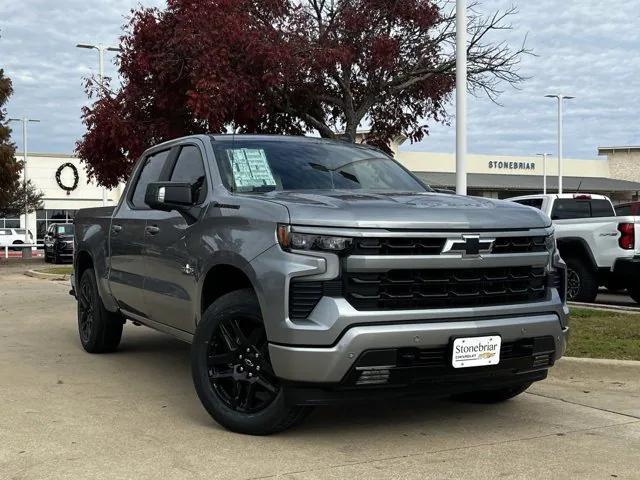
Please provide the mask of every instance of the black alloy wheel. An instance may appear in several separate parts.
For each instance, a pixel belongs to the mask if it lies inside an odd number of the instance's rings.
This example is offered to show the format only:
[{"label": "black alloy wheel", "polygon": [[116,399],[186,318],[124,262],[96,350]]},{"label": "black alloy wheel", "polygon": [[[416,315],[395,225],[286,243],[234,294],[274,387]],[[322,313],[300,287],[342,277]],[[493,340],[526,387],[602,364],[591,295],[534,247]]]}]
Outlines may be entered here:
[{"label": "black alloy wheel", "polygon": [[78,325],[80,337],[83,344],[85,344],[89,342],[91,338],[91,332],[94,321],[94,306],[95,300],[92,285],[88,278],[83,276],[78,294]]},{"label": "black alloy wheel", "polygon": [[228,407],[240,413],[255,413],[263,410],[273,402],[279,391],[280,387],[269,362],[267,341],[264,325],[257,319],[241,315],[237,317],[227,318],[220,322],[209,343],[208,360],[208,369],[211,386],[218,398]]},{"label": "black alloy wheel", "polygon": [[568,268],[567,271],[567,299],[571,300],[575,299],[579,295],[581,291],[582,285],[581,279],[579,275],[574,269]]},{"label": "black alloy wheel", "polygon": [[125,320],[119,313],[106,310],[99,293],[93,269],[86,269],[82,274],[76,291],[77,301],[77,311],[78,331],[82,346],[88,353],[105,353],[115,351],[119,345]]},{"label": "black alloy wheel", "polygon": [[197,326],[191,349],[191,369],[195,389],[205,409],[219,424],[232,431],[252,435],[267,435],[285,430],[301,422],[310,411],[310,407],[297,405],[287,401],[285,391],[271,364],[266,330],[258,300],[253,289],[241,289],[222,295],[206,308]]}]

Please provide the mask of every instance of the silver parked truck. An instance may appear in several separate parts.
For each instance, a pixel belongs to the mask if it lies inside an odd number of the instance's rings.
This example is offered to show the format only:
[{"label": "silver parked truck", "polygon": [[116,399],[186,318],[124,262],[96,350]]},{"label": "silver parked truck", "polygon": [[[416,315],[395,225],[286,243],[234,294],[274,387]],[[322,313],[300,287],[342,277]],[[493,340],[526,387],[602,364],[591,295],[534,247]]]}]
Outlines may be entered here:
[{"label": "silver parked truck", "polygon": [[498,402],[512,398],[546,376],[549,369],[565,352],[569,328],[566,301],[566,269],[557,252],[551,221],[543,212],[511,202],[437,193],[384,153],[371,147],[315,138],[242,135],[197,135],[170,141],[147,150],[138,162],[117,207],[80,210],[75,218],[75,245],[72,293],[76,296],[80,341],[90,354],[117,350],[126,320],[162,331],[190,343],[192,377],[199,399],[214,419],[230,430],[251,434],[267,434],[283,430],[301,421],[313,406],[406,395],[449,396],[476,402]]}]

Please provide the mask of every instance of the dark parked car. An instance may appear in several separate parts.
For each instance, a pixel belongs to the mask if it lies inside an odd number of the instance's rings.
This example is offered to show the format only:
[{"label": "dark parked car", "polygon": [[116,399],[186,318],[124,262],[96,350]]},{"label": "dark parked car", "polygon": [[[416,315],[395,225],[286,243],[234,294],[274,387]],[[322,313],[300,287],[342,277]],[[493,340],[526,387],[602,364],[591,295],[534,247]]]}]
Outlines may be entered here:
[{"label": "dark parked car", "polygon": [[622,204],[615,206],[616,215],[621,216],[640,216],[640,201],[635,201],[637,202],[633,202]]},{"label": "dark parked car", "polygon": [[74,225],[69,223],[63,224],[53,224],[49,226],[44,238],[44,252],[45,262],[61,263],[63,261],[73,261],[73,253],[74,249],[73,245]]}]

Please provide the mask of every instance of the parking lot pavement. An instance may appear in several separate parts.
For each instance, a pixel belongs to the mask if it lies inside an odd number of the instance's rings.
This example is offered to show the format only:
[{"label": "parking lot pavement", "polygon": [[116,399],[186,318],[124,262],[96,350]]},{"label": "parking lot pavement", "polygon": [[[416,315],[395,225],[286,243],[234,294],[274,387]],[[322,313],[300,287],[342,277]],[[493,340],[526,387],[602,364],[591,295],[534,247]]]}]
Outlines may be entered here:
[{"label": "parking lot pavement", "polygon": [[76,334],[74,301],[68,294],[68,284],[31,278],[0,269],[0,478],[5,479],[149,479],[200,478],[215,479],[284,478],[288,479],[347,478],[351,479],[498,478],[638,478],[640,470],[640,367],[633,363],[604,365],[581,361],[561,361],[548,380],[531,388],[530,392],[502,405],[473,405],[444,401],[407,400],[350,407],[317,409],[301,427],[272,437],[250,437],[227,432],[214,423],[200,405],[189,378],[189,346],[161,334],[127,324],[121,351],[107,355],[87,355],[81,348]]},{"label": "parking lot pavement", "polygon": [[626,292],[618,293],[611,293],[604,289],[600,289],[597,297],[595,302],[608,305],[622,306],[635,307],[640,307],[640,305],[631,298]]}]

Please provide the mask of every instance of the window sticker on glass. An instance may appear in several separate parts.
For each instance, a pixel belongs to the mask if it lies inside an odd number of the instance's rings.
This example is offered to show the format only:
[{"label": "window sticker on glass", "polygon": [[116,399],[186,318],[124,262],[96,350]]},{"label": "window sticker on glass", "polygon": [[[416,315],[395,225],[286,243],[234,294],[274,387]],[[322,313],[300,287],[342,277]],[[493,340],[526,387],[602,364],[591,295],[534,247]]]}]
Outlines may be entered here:
[{"label": "window sticker on glass", "polygon": [[231,164],[235,186],[238,188],[249,187],[276,186],[276,182],[266,157],[265,151],[260,149],[237,148],[239,149],[228,149],[227,151]]}]

